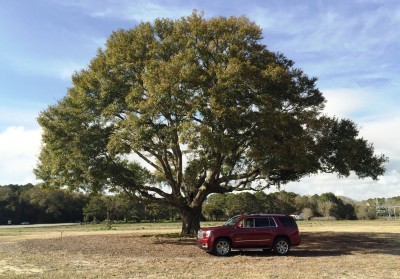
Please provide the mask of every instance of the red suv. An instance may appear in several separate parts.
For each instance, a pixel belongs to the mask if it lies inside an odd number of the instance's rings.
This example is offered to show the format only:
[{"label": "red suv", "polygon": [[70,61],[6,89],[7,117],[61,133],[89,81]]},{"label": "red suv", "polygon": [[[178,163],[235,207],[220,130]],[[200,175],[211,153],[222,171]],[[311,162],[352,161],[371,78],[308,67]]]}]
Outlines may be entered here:
[{"label": "red suv", "polygon": [[234,249],[240,250],[250,248],[257,248],[265,250],[272,250],[279,255],[284,255],[288,253],[291,246],[296,246],[300,244],[301,240],[296,222],[291,216],[275,214],[248,214],[242,215],[234,216],[221,226],[217,227],[202,228],[198,232],[197,243],[200,248],[220,256],[226,256]]}]

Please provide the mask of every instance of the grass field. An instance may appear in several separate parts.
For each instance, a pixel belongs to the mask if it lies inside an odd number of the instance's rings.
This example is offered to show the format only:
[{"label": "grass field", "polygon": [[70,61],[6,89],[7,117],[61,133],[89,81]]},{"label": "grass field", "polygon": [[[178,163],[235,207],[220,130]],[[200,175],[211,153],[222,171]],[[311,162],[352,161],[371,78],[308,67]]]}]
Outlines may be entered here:
[{"label": "grass field", "polygon": [[269,252],[253,251],[234,251],[230,257],[216,257],[203,252],[194,245],[195,239],[171,237],[176,235],[180,229],[180,223],[147,223],[114,225],[110,231],[103,225],[83,225],[63,227],[24,228],[16,226],[0,229],[0,278],[253,278],[400,278],[400,221],[368,221],[298,222],[303,241],[299,247],[293,247],[289,256],[278,257]]}]

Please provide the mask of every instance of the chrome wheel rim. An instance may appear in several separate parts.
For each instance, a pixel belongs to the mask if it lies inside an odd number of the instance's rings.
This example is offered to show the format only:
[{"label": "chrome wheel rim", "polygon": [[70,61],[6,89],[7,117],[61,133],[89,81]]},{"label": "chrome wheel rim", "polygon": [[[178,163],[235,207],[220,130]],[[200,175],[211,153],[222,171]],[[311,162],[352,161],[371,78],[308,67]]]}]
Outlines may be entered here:
[{"label": "chrome wheel rim", "polygon": [[279,240],[276,245],[276,249],[279,254],[283,254],[282,255],[287,253],[289,249],[289,246],[287,242],[283,240]]},{"label": "chrome wheel rim", "polygon": [[217,253],[220,255],[225,255],[229,253],[230,249],[230,244],[226,241],[219,241],[216,246]]}]

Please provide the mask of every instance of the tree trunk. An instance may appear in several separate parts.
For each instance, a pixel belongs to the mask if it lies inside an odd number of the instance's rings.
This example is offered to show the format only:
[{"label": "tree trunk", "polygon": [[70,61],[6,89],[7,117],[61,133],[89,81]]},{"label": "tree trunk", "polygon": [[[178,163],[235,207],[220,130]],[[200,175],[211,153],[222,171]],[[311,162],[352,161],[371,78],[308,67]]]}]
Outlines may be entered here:
[{"label": "tree trunk", "polygon": [[182,222],[182,227],[181,234],[182,236],[187,235],[195,235],[200,227],[201,207],[198,207],[192,208],[189,207],[182,210],[181,214]]}]

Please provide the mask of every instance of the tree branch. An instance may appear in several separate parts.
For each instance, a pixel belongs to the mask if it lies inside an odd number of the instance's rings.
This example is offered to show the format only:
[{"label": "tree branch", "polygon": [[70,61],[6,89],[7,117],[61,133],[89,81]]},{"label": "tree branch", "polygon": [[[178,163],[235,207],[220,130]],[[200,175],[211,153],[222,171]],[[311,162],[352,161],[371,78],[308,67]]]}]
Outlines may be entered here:
[{"label": "tree branch", "polygon": [[217,183],[220,184],[226,182],[228,182],[234,180],[248,179],[253,176],[255,177],[251,180],[253,181],[256,180],[258,175],[260,174],[260,170],[256,169],[253,169],[246,173],[234,174],[233,174],[222,177],[219,179],[218,179]]},{"label": "tree branch", "polygon": [[161,172],[162,172],[162,169],[157,165],[150,160],[146,157],[140,152],[139,151],[135,151],[136,154],[150,165],[157,170]]}]

